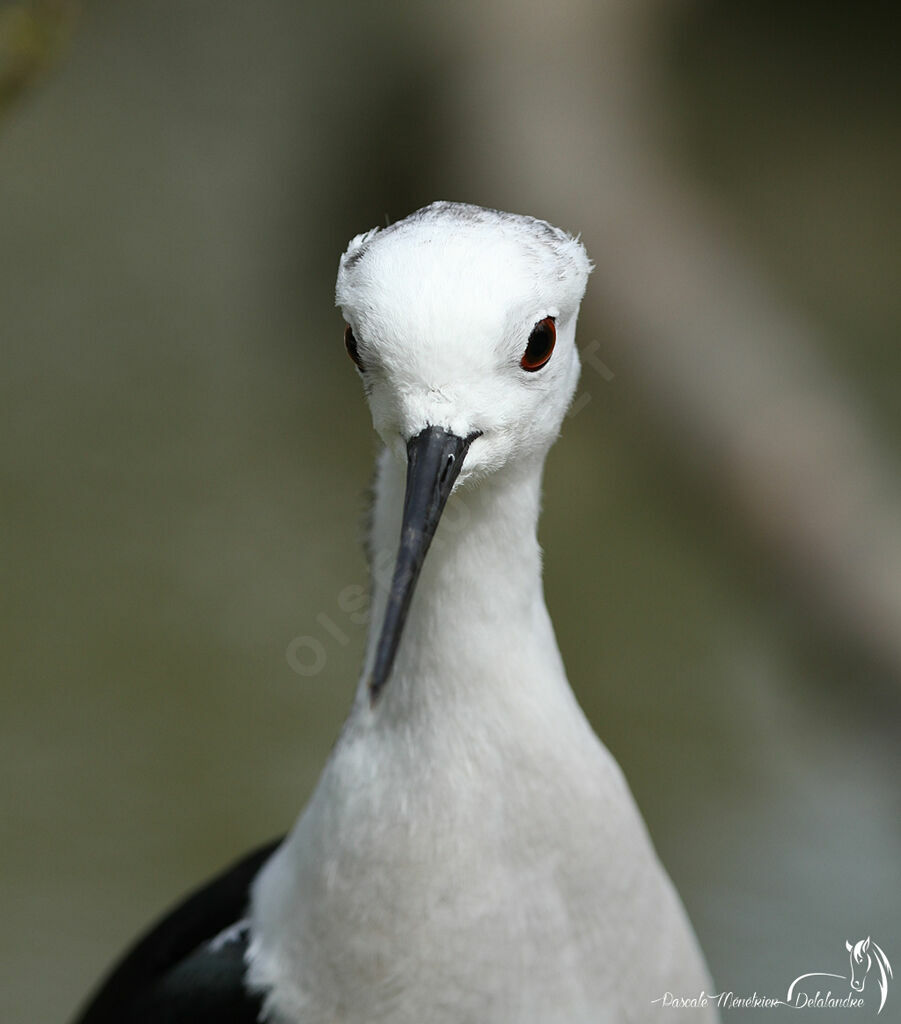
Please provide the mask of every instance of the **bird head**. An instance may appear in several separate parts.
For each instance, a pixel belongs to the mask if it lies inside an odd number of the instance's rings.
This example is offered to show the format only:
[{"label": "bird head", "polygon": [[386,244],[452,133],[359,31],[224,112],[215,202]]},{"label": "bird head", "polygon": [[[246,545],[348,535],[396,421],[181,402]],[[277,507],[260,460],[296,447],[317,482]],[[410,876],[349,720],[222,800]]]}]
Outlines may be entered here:
[{"label": "bird head", "polygon": [[416,580],[446,501],[454,487],[474,484],[515,460],[542,459],[558,433],[578,380],[579,360],[574,338],[577,316],[591,264],[580,241],[541,220],[462,204],[435,203],[392,225],[355,236],[340,260],[335,298],[345,317],[345,344],[363,382],[375,429],[388,449],[407,465],[407,481],[400,549],[370,685],[375,696],[389,673]]}]

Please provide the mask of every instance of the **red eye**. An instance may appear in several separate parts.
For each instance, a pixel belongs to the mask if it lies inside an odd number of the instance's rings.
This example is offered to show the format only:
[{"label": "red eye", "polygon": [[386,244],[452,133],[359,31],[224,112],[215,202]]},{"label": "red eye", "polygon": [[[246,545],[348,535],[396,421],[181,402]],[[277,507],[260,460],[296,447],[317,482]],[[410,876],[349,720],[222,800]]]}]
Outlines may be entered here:
[{"label": "red eye", "polygon": [[550,358],[554,349],[556,338],[556,328],[554,318],[549,316],[538,322],[533,328],[528,340],[527,346],[519,364],[524,370],[533,372],[544,366]]},{"label": "red eye", "polygon": [[348,354],[360,371],[364,371],[364,367],[360,358],[357,343],[351,327],[349,324],[345,326],[344,336],[345,346]]}]

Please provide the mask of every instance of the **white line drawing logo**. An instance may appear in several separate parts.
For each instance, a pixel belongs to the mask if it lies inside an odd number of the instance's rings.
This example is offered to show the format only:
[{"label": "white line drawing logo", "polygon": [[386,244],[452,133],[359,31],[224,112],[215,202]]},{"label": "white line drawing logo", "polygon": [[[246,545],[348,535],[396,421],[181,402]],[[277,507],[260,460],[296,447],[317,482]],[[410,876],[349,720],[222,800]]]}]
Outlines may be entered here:
[{"label": "white line drawing logo", "polygon": [[854,943],[846,940],[845,946],[849,954],[850,966],[850,977],[843,975],[826,972],[813,972],[799,976],[790,984],[785,1001],[791,1005],[797,1000],[796,989],[799,983],[809,978],[829,977],[849,980],[851,989],[856,992],[863,992],[868,975],[875,965],[878,972],[877,981],[880,994],[880,1001],[877,1013],[881,1013],[886,1001],[888,982],[893,976],[891,964],[882,948],[868,936]]},{"label": "white line drawing logo", "polygon": [[[871,991],[878,986],[880,1000],[876,1015],[880,1014],[886,1002],[889,979],[893,978],[892,967],[883,949],[869,937],[852,943],[846,940],[845,944],[849,957],[850,975],[827,972],[811,972],[800,975],[789,985],[785,1000],[773,995],[760,994],[756,991],[751,995],[737,994],[731,990],[718,993],[701,992],[697,995],[678,995],[668,991],[650,1002],[667,1007],[694,1009],[714,1006],[720,1009],[771,1009],[781,1007],[796,1009],[862,1009],[865,1004],[863,993],[868,976],[872,973],[875,979],[870,986]],[[838,979],[849,982],[848,994],[842,994],[842,986],[805,984],[810,979]]]}]

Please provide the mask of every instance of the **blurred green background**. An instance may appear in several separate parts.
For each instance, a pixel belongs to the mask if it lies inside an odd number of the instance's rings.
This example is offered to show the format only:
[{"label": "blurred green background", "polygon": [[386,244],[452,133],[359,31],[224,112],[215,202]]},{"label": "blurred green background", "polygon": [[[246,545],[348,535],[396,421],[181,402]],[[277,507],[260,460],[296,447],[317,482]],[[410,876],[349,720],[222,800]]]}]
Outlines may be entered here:
[{"label": "blurred green background", "polygon": [[[542,528],[548,600],[572,682],[595,727],[623,765],[661,854],[688,906],[720,989],[780,994],[798,973],[846,969],[845,941],[870,936],[901,960],[901,699],[898,448],[901,432],[901,132],[897,20],[889,7],[716,1],[425,5],[221,0],[0,4],[0,607],[0,794],[0,1020],[64,1021],[121,947],[173,898],[252,845],[289,827],[313,785],[351,699],[365,637],[337,604],[342,588],[367,579],[358,537],[375,442],[331,297],[338,256],[351,235],[442,197],[531,213],[580,232],[597,263],[579,333],[588,351],[580,397],[549,463]],[[286,652],[296,636],[316,637],[327,657],[315,677],[292,671]]]}]

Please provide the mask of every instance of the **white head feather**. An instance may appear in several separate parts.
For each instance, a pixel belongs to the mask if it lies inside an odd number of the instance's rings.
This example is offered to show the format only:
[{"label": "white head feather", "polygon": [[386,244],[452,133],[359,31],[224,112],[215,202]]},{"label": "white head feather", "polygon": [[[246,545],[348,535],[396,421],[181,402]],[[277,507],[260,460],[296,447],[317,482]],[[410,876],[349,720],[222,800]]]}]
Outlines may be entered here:
[{"label": "white head feather", "polygon": [[[356,338],[375,428],[387,446],[403,460],[407,440],[428,425],[442,426],[463,438],[478,430],[483,435],[469,452],[460,480],[479,476],[525,454],[543,456],[555,438],[576,385],[580,364],[574,341],[577,313],[592,265],[581,242],[542,220],[455,203],[436,202],[385,229],[375,229],[354,237],[340,261],[335,298]],[[547,316],[555,319],[557,339],[552,359],[537,372],[525,372],[519,364],[534,325]]]}]

